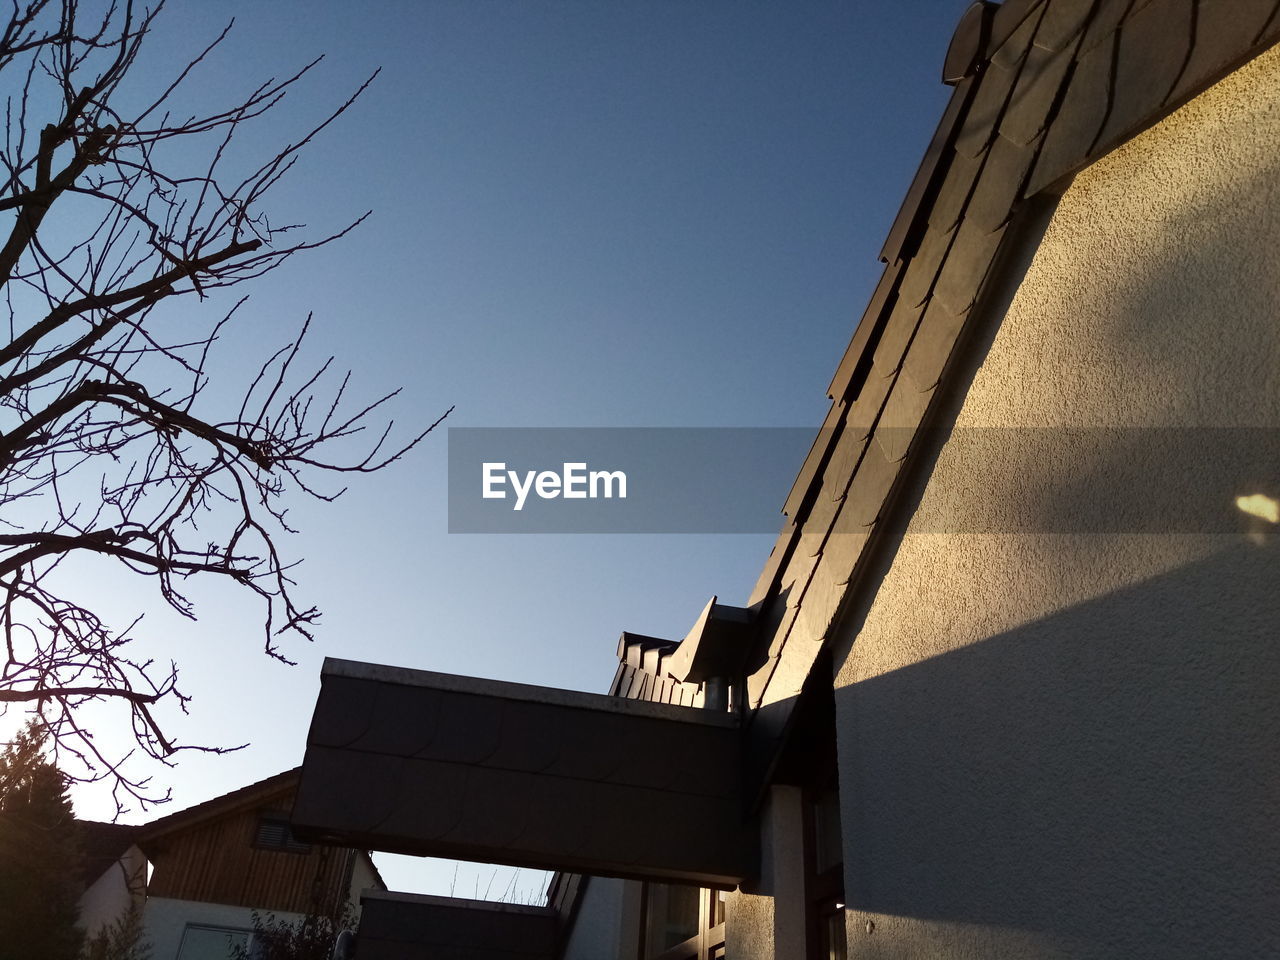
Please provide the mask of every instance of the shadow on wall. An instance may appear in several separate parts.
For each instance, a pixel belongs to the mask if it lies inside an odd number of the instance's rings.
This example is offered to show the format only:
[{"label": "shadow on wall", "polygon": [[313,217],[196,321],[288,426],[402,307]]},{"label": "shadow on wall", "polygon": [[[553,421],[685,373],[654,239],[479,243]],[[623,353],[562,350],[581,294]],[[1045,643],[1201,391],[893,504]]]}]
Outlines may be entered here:
[{"label": "shadow on wall", "polygon": [[835,691],[843,730],[854,730],[854,778],[842,784],[853,811],[846,892],[850,908],[873,913],[1023,928],[1049,934],[1074,956],[1191,958],[1280,955],[1280,709],[1280,545],[1239,543],[1209,558],[975,644]]},{"label": "shadow on wall", "polygon": [[[1280,53],[1273,50],[1165,124],[1083,172],[1062,200],[1019,290],[992,291],[993,322],[972,343],[939,428],[949,437],[934,461],[925,453],[901,513],[865,582],[871,609],[850,610],[843,625],[837,703],[852,953],[862,957],[1048,957],[1184,960],[1280,956],[1280,542],[1275,525],[1231,514],[1240,495],[1280,493],[1280,464],[1271,453],[1280,423],[1280,263],[1273,252],[1280,233],[1280,113],[1274,93]],[[1100,443],[1054,447],[1028,432],[978,469],[955,456],[962,430],[1058,427]],[[1185,457],[1138,455],[1124,430],[1196,430]],[[1244,428],[1262,430],[1264,457],[1249,449],[1232,465],[1199,440],[1246,437]],[[1257,536],[1179,536],[1230,530],[1233,521]],[[862,912],[884,919],[875,934],[861,934]],[[1183,522],[1160,524],[1180,503],[1192,511]]]}]

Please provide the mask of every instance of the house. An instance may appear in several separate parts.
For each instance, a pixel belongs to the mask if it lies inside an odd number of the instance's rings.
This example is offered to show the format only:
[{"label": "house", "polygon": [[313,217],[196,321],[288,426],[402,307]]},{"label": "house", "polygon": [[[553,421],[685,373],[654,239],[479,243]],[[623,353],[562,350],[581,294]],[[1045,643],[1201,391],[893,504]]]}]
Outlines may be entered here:
[{"label": "house", "polygon": [[90,936],[135,904],[142,908],[144,930],[155,960],[224,960],[232,946],[249,944],[253,912],[297,920],[308,914],[332,914],[348,903],[356,910],[361,891],[385,889],[367,850],[319,847],[298,841],[289,830],[288,813],[299,777],[296,768],[140,826],[80,822],[82,846],[86,854],[86,889],[81,899],[81,922]]},{"label": "house", "polygon": [[145,903],[149,863],[136,842],[139,827],[121,824],[77,820],[76,825],[81,861],[80,881],[83,891],[79,900],[79,925],[91,938],[133,908],[141,909]]},{"label": "house", "polygon": [[[679,644],[624,635],[613,696],[595,696],[344,661],[326,663],[292,817],[297,833],[312,840],[557,869],[553,958],[779,960],[804,957],[1249,958],[1280,955],[1275,892],[1280,888],[1280,644],[1280,150],[1280,3],[1275,0],[1009,0],[974,4],[959,22],[942,74],[954,93],[882,251],[886,270],[828,389],[833,407],[785,503],[786,524],[744,608],[711,603]],[[403,901],[360,934],[408,944],[422,928]],[[460,940],[450,956],[495,957],[512,953]]]}]

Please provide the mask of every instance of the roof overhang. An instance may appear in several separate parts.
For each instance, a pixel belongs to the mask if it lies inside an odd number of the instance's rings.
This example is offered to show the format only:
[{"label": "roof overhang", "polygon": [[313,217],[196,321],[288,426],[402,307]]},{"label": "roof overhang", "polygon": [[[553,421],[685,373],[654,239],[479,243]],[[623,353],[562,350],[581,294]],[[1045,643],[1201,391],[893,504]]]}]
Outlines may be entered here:
[{"label": "roof overhang", "polygon": [[268,806],[278,809],[287,808],[299,774],[299,768],[293,768],[262,780],[176,812],[136,828],[139,843],[145,851],[169,841],[172,836],[219,818],[250,809]]},{"label": "roof overhang", "polygon": [[697,621],[669,659],[666,670],[679,681],[699,683],[714,677],[735,677],[741,670],[749,649],[752,617],[749,609],[721,604],[714,595],[701,613]]},{"label": "roof overhang", "polygon": [[331,659],[325,662],[293,813],[293,832],[302,839],[394,852],[731,888],[746,878],[754,867],[754,838],[744,825],[742,738],[737,721],[729,714],[569,691]]}]

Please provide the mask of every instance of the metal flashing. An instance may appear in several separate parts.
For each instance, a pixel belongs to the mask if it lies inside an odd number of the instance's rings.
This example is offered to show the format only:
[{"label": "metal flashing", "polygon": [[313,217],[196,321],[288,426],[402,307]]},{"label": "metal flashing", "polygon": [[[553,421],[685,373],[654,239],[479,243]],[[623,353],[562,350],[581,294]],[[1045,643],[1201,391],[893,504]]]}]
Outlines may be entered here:
[{"label": "metal flashing", "polygon": [[718,598],[713,596],[701,613],[694,625],[669,660],[665,669],[678,681],[699,683],[711,678],[736,678],[746,657],[753,627],[752,612],[748,609],[718,603]]},{"label": "metal flashing", "polygon": [[329,676],[485,696],[492,696],[579,709],[628,714],[719,726],[732,726],[737,722],[729,716],[644,701],[627,701],[613,696],[480,678],[334,658],[326,658],[321,673],[322,679]]},{"label": "metal flashing", "polygon": [[974,74],[983,63],[989,39],[992,17],[996,4],[982,0],[976,0],[963,14],[957,26],[944,59],[942,78],[944,84],[953,85]]},{"label": "metal flashing", "polygon": [[828,387],[827,394],[829,399],[843,403],[856,400],[869,366],[867,354],[874,346],[879,335],[880,325],[885,308],[893,303],[897,295],[898,280],[903,270],[903,264],[899,262],[885,268],[870,301],[859,322]]},{"label": "metal flashing", "polygon": [[494,913],[512,913],[539,916],[545,916],[551,913],[551,908],[544,906],[424,894],[367,889],[361,892],[360,899],[362,904],[372,901],[382,901],[478,910]]},{"label": "metal flashing", "polygon": [[940,166],[945,156],[952,148],[957,127],[965,115],[973,88],[974,78],[966,78],[957,84],[933,138],[895,219],[880,255],[882,261],[890,264],[913,255],[918,235],[918,221],[927,219],[927,212],[931,203],[931,189],[940,173]]}]

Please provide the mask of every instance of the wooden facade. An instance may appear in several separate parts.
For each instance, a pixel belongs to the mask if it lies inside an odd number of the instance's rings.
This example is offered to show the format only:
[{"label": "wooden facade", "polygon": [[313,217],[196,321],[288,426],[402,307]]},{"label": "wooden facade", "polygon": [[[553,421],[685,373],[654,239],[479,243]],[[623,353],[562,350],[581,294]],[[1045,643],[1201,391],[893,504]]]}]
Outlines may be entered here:
[{"label": "wooden facade", "polygon": [[[315,845],[304,851],[260,844],[259,827],[264,815],[288,818],[297,778],[292,774],[256,786],[219,799],[227,802],[210,809],[217,801],[161,820],[148,829],[141,845],[155,868],[148,889],[149,896],[244,906],[259,910],[300,913],[327,912],[348,898],[358,850]],[[199,812],[199,818],[186,815]]]}]

